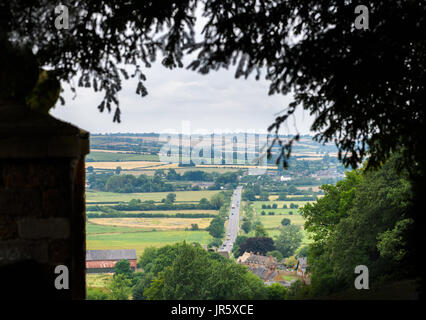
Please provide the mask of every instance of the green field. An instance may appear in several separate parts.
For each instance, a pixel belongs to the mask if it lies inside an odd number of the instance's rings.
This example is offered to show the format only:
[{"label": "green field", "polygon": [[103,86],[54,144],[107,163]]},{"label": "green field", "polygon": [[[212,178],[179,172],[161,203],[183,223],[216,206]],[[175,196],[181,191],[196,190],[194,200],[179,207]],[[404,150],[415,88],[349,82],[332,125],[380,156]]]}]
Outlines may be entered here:
[{"label": "green field", "polygon": [[86,190],[86,200],[88,205],[91,202],[105,202],[116,201],[127,202],[133,199],[140,199],[141,201],[152,200],[158,202],[167,196],[168,193],[176,193],[176,202],[186,201],[184,202],[193,201],[198,202],[201,198],[205,198],[209,199],[215,194],[219,193],[221,190],[213,190],[191,191],[162,192],[142,193],[120,193],[108,192],[94,191]]},{"label": "green field", "polygon": [[[301,207],[308,203],[312,201],[254,201],[253,204],[256,213],[256,217],[261,221],[267,232],[270,237],[278,236],[280,232],[281,224],[282,219],[286,218],[290,219],[292,225],[296,225],[302,227],[303,238],[302,245],[307,244],[313,241],[308,237],[308,233],[304,230],[303,231],[303,226],[305,221],[303,217],[299,214],[299,208],[295,209],[282,209],[282,205],[286,204],[288,208],[291,202],[300,206]],[[276,202],[278,209],[262,209],[262,204],[271,205]],[[266,215],[261,215],[261,211],[265,211]],[[274,215],[268,215],[268,212],[274,212]],[[291,210],[293,213],[292,215],[288,214]]]},{"label": "green field", "polygon": [[159,159],[158,155],[140,154],[124,153],[99,152],[101,151],[92,151],[86,158],[92,161],[88,161],[86,162],[96,161],[94,162],[101,161],[118,161],[116,162],[125,161],[159,161]]},{"label": "green field", "polygon": [[259,215],[257,217],[259,218],[263,225],[266,229],[275,229],[281,227],[281,221],[285,218],[291,219],[290,220],[292,225],[293,224],[299,226],[303,226],[304,222],[304,218],[302,216],[298,215],[270,215],[272,216],[267,215],[263,216]]},{"label": "green field", "polygon": [[[276,200],[278,201],[253,201],[253,206],[256,211],[268,210],[269,211],[281,209],[281,210],[285,210],[287,209],[282,209],[283,205],[286,204],[288,208],[290,208],[289,207],[291,203],[296,204],[300,207],[303,207],[306,203],[315,202],[313,201],[293,201],[289,200],[285,201],[281,201]],[[272,206],[273,203],[277,204],[277,209],[262,209],[263,204]],[[299,209],[289,209],[294,211]]]},{"label": "green field", "polygon": [[92,287],[105,288],[107,283],[112,279],[112,275],[103,273],[98,274],[92,273],[88,273],[90,274],[86,274],[86,286],[88,287]]},{"label": "green field", "polygon": [[118,234],[123,233],[140,232],[141,230],[137,228],[121,227],[111,226],[107,226],[90,223],[86,223],[86,234],[88,235],[112,233],[116,233]]},{"label": "green field", "polygon": [[[135,232],[135,228],[124,228],[129,230],[123,232],[123,228],[115,227],[99,226],[94,227],[89,224],[87,228],[86,244],[87,250],[135,249],[138,257],[142,254],[144,249],[151,246],[159,247],[183,241],[192,242],[197,242],[201,244],[206,244],[210,242],[212,238],[207,231],[149,231]],[[96,234],[92,232],[102,230],[99,228],[104,228],[105,233]]]},{"label": "green field", "polygon": [[[313,242],[311,238],[310,240],[308,233],[304,230],[302,229],[301,231],[303,235],[303,237],[302,241],[301,246],[304,246],[305,245]],[[276,228],[278,229],[270,229],[266,230],[268,234],[268,236],[273,238],[279,235],[280,231],[280,229]]]}]

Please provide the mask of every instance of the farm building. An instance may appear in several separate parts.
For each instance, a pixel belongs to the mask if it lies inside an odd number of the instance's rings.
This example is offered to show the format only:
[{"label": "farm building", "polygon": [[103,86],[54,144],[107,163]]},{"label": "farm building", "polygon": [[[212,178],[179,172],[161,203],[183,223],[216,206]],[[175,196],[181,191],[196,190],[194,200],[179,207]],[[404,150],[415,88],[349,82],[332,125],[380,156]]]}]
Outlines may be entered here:
[{"label": "farm building", "polygon": [[137,259],[136,252],[133,248],[128,250],[86,250],[86,273],[109,273],[114,272],[114,267],[117,262],[124,259],[130,261],[130,267],[134,270],[136,269]]}]

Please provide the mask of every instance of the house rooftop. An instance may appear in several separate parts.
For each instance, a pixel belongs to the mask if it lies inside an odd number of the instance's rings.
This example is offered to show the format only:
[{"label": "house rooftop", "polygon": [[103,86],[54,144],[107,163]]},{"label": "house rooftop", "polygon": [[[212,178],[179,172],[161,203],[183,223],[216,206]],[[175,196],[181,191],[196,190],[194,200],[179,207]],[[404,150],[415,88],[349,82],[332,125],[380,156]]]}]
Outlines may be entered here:
[{"label": "house rooftop", "polygon": [[124,260],[122,259],[131,260],[136,260],[137,258],[135,249],[124,249],[122,250],[87,250],[86,253],[86,261],[112,260]]}]

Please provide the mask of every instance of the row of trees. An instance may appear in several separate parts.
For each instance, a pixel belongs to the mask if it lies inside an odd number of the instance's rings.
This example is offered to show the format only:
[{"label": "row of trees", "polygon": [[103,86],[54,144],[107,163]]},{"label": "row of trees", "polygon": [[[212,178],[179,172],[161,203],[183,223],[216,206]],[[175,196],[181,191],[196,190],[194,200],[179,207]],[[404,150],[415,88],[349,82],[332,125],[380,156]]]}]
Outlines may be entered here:
[{"label": "row of trees", "polygon": [[196,209],[209,210],[219,210],[225,203],[228,196],[229,196],[226,191],[222,191],[210,197],[210,200],[203,198],[197,203],[175,203],[176,194],[170,192],[159,204],[152,200],[141,201],[140,199],[133,199],[128,202],[120,202],[119,204],[106,206],[93,205],[87,206],[87,211],[91,212],[96,211],[106,212],[125,211],[135,211],[180,210],[192,210]]},{"label": "row of trees", "polygon": [[[262,209],[277,209],[278,207],[279,206],[275,203],[271,204],[273,205],[267,204],[262,204]],[[295,209],[299,208],[299,206],[298,204],[290,203],[289,206],[290,209]],[[287,204],[283,204],[283,209],[287,209],[288,208]]]},{"label": "row of trees", "polygon": [[[307,190],[298,190],[295,186],[290,186],[295,189],[290,192],[284,191],[281,189],[286,189],[287,187],[281,183],[281,186],[276,188],[274,194],[278,194],[278,200],[283,201],[313,201],[317,199],[317,195],[321,193]],[[268,190],[267,186],[261,185],[261,182],[257,182],[254,184],[250,184],[246,186],[243,192],[242,199],[248,201],[269,201],[269,197],[272,191],[271,190],[267,191]],[[300,195],[297,197],[290,197],[287,195]]]},{"label": "row of trees", "polygon": [[[217,190],[225,186],[233,189],[238,183],[238,172],[227,172],[222,174],[218,173],[208,173],[202,170],[192,171],[185,171],[182,175],[177,173],[174,169],[169,169],[167,174],[162,170],[156,170],[153,177],[142,174],[137,177],[129,174],[120,174],[122,169],[118,166],[115,172],[103,173],[94,173],[93,170],[88,170],[89,174],[87,179],[91,189],[103,191],[126,193],[139,192],[164,192],[180,190],[183,186],[185,189],[194,189],[189,185],[179,186],[175,181],[214,181],[213,185],[208,187],[211,190]],[[200,188],[196,186],[197,190]]]}]

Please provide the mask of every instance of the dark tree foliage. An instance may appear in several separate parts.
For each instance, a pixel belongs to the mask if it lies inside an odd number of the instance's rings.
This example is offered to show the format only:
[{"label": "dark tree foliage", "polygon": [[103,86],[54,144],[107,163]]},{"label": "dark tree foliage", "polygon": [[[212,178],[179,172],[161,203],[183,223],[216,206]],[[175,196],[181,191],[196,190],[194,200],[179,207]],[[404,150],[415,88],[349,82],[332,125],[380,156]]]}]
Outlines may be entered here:
[{"label": "dark tree foliage", "polygon": [[[236,77],[247,77],[255,70],[257,80],[263,70],[267,79],[271,81],[269,94],[294,94],[294,101],[286,107],[269,129],[278,133],[282,125],[301,106],[317,118],[312,127],[319,142],[335,141],[340,150],[339,155],[347,165],[357,166],[370,148],[369,165],[376,166],[389,157],[393,151],[402,148],[407,162],[415,168],[418,161],[424,162],[425,152],[417,137],[423,133],[426,59],[426,7],[422,1],[393,1],[377,0],[368,2],[371,18],[369,30],[356,30],[354,26],[356,1],[335,0],[289,1],[263,0],[209,0],[125,1],[62,1],[69,9],[71,29],[58,31],[55,27],[55,3],[46,0],[36,1],[0,1],[0,41],[16,49],[8,57],[18,56],[19,48],[32,48],[40,65],[53,67],[55,77],[66,82],[78,75],[78,86],[91,87],[106,94],[98,109],[102,111],[116,105],[114,120],[120,121],[117,94],[122,89],[122,80],[130,78],[123,65],[134,65],[134,76],[139,79],[136,92],[143,96],[147,94],[142,66],[149,67],[160,51],[162,55],[162,64],[168,68],[181,67],[183,54],[196,52],[198,57],[187,67],[203,74],[237,64]],[[206,19],[201,40],[196,43],[193,30],[196,4],[201,6]],[[272,140],[282,146],[281,160],[286,164],[294,138],[285,143],[277,136]]]},{"label": "dark tree foliage", "polygon": [[250,237],[252,238],[248,238],[242,242],[239,246],[240,250],[240,255],[242,255],[245,251],[249,252],[258,253],[262,255],[266,255],[266,252],[275,250],[275,247],[273,239],[268,237]]},{"label": "dark tree foliage", "polygon": [[[55,13],[56,2],[44,0],[36,1],[32,0],[2,1],[0,3],[0,41],[2,47],[8,44],[16,48],[32,48],[35,53],[39,65],[53,67],[55,78],[70,83],[74,92],[76,88],[71,80],[78,75],[78,87],[90,87],[105,94],[103,101],[98,107],[101,112],[105,109],[111,111],[113,105],[117,106],[114,116],[114,121],[120,121],[120,112],[117,94],[122,88],[122,80],[135,76],[138,80],[136,91],[138,95],[144,96],[148,93],[143,83],[147,79],[141,70],[142,66],[149,68],[160,50],[163,56],[162,64],[169,68],[182,67],[182,47],[192,41],[193,35],[192,27],[195,20],[192,14],[197,1],[100,1],[73,1],[65,0],[60,2],[69,8],[69,30],[56,30],[55,21],[59,14]],[[134,65],[134,73],[129,75],[123,65]],[[9,58],[15,54],[11,53],[3,58]]]},{"label": "dark tree foliage", "polygon": [[[388,158],[391,152],[403,148],[409,161],[419,161],[426,155],[417,138],[424,125],[424,113],[426,46],[426,7],[422,1],[368,1],[371,19],[370,30],[355,30],[354,25],[355,16],[354,9],[358,2],[334,0],[301,1],[297,0],[281,1],[206,1],[204,12],[209,21],[205,27],[205,38],[196,48],[201,48],[198,58],[189,68],[205,73],[237,62],[236,77],[247,77],[254,71],[260,76],[261,68],[266,69],[266,78],[271,81],[269,94],[294,94],[294,101],[288,105],[269,130],[278,133],[283,123],[301,106],[316,117],[312,129],[318,132],[316,139],[321,142],[335,141],[340,150],[339,155],[345,164],[356,167],[370,148],[370,165],[375,166]],[[274,141],[282,146],[282,158],[286,159],[290,154],[293,139],[286,143],[275,137]]]}]

